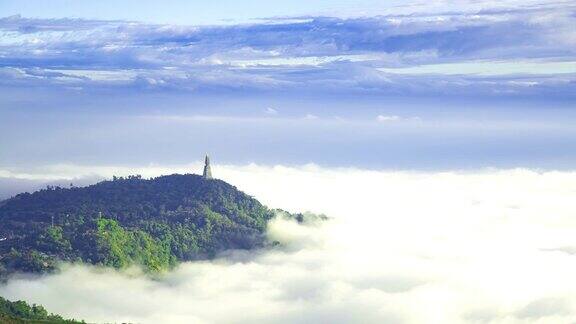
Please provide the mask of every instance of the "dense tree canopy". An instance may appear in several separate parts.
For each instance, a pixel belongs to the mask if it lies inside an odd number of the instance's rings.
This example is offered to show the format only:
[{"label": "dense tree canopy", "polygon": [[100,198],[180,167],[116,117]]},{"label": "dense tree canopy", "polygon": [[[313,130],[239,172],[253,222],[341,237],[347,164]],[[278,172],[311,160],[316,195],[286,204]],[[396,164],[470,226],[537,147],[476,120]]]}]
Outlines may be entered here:
[{"label": "dense tree canopy", "polygon": [[0,207],[0,273],[4,276],[15,271],[34,272],[44,272],[54,269],[58,261],[81,262],[122,268],[134,264],[138,264],[153,272],[169,268],[179,261],[208,258],[225,249],[249,249],[262,246],[265,242],[263,233],[274,212],[247,195],[221,180],[208,180],[196,175],[178,175],[174,174],[147,180],[137,176],[117,178],[86,187],[51,187],[32,193],[22,193],[4,202]]},{"label": "dense tree canopy", "polygon": [[85,323],[72,320],[67,320],[58,315],[50,314],[41,306],[36,304],[30,305],[23,301],[18,301],[12,302],[0,297],[0,323],[7,324],[34,324],[38,323],[51,324],[74,324]]}]

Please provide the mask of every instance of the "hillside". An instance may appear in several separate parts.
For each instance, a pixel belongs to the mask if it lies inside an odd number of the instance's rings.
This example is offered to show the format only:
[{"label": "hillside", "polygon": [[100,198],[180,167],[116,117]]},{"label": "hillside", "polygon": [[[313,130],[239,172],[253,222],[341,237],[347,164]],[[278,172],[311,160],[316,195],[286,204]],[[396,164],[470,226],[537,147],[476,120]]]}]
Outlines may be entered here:
[{"label": "hillside", "polygon": [[85,323],[77,321],[65,319],[58,315],[50,314],[40,305],[30,305],[23,301],[12,302],[0,297],[0,323],[7,324],[76,324]]},{"label": "hillside", "polygon": [[175,174],[148,180],[133,176],[105,181],[86,187],[73,187],[69,188],[51,187],[32,193],[22,193],[4,202],[0,207],[0,277],[17,271],[42,273],[54,270],[58,261],[83,262],[120,268],[139,263],[151,272],[167,269],[182,261],[210,258],[220,251],[228,249],[249,249],[264,246],[265,240],[263,233],[274,213],[256,200],[221,180],[208,180],[196,175],[179,175]]}]

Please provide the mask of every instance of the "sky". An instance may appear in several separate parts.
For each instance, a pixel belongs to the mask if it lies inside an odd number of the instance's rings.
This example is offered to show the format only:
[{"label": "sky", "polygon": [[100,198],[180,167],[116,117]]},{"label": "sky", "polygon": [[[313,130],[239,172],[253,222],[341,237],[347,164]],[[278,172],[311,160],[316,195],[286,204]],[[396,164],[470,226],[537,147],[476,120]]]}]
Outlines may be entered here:
[{"label": "sky", "polygon": [[174,173],[201,173],[204,154],[210,154],[214,176],[229,182],[272,208],[328,214],[331,221],[299,225],[278,217],[269,227],[268,236],[284,243],[282,248],[245,253],[230,251],[213,261],[185,263],[160,278],[144,277],[137,268],[121,271],[66,264],[58,274],[39,277],[17,277],[0,286],[0,296],[42,304],[52,312],[96,322],[181,323],[340,323],[568,323],[576,318],[574,211],[576,139],[576,1],[512,0],[449,1],[377,0],[207,1],[164,0],[160,1],[0,0],[0,200],[50,184],[86,185],[115,176],[140,174],[145,178]]},{"label": "sky", "polygon": [[310,163],[334,167],[434,170],[529,167],[543,169],[570,169],[576,164],[575,116],[576,34],[576,3],[572,1],[310,1],[121,1],[5,1],[0,1],[0,168],[36,168],[57,164],[135,166],[192,163],[209,151],[215,163],[300,165]]},{"label": "sky", "polygon": [[[251,0],[240,2],[231,0],[201,1],[170,0],[166,1],[143,1],[131,0],[119,2],[110,0],[99,1],[95,2],[91,1],[63,0],[40,2],[32,0],[18,1],[8,0],[0,4],[0,9],[11,15],[19,14],[31,17],[46,18],[54,18],[75,17],[92,19],[121,20],[139,21],[155,23],[193,25],[205,24],[214,25],[235,22],[244,22],[254,19],[274,17],[307,15],[314,14],[333,13],[337,10],[350,10],[359,4],[372,7],[377,6],[378,1],[325,0],[307,1],[300,0],[275,2],[259,0]],[[389,1],[386,5],[393,5],[402,1]]]},{"label": "sky", "polygon": [[111,0],[96,1],[60,0],[51,0],[39,2],[34,0],[5,0],[0,5],[0,9],[8,15],[19,15],[38,18],[73,18],[138,21],[152,23],[190,25],[217,25],[249,22],[253,20],[283,17],[314,16],[336,16],[345,17],[384,14],[392,12],[406,14],[411,14],[415,11],[449,11],[453,8],[457,8],[463,5],[468,9],[477,11],[487,7],[507,7],[521,4],[529,6],[537,1],[457,1],[417,1],[395,0],[380,1],[376,0],[317,0],[307,1],[303,0],[285,1],[248,0],[241,2],[230,0],[200,1],[172,0],[163,1],[137,0],[130,0],[119,2]]}]

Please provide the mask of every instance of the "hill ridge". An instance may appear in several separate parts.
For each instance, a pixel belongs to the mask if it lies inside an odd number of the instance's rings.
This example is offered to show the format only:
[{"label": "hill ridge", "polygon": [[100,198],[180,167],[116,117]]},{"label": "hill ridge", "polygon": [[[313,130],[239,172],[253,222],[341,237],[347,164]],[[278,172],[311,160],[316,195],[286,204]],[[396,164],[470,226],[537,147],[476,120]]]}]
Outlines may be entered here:
[{"label": "hill ridge", "polygon": [[235,187],[221,180],[204,178],[194,174],[173,174],[146,179],[139,176],[117,177],[84,187],[50,187],[31,193],[21,193],[7,200],[0,207],[0,222],[5,225],[0,230],[0,274],[5,276],[18,271],[39,273],[53,271],[59,261],[82,262],[121,268],[137,264],[150,271],[159,271],[171,268],[180,261],[210,258],[220,251],[228,249],[250,249],[265,246],[266,240],[264,234],[268,221],[274,216],[275,212]]}]

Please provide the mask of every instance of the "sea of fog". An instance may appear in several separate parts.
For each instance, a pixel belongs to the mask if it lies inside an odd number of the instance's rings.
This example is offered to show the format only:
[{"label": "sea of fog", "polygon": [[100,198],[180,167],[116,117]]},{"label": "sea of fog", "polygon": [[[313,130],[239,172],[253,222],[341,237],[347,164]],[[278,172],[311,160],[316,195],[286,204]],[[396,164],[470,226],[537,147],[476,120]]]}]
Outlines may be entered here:
[{"label": "sea of fog", "polygon": [[[83,266],[64,266],[62,273],[36,278],[14,278],[0,288],[0,295],[13,300],[22,299],[43,305],[52,312],[93,322],[174,323],[561,323],[576,322],[576,172],[539,171],[522,169],[439,172],[383,171],[324,168],[312,165],[298,167],[232,166],[215,165],[214,175],[227,181],[271,207],[326,214],[331,220],[318,224],[301,225],[278,217],[269,225],[268,236],[285,244],[277,249],[253,252],[232,251],[213,261],[185,263],[160,278],[150,278],[133,269],[119,271]],[[22,181],[73,181],[77,183],[91,179],[134,173],[149,176],[200,169],[199,163],[191,166],[127,168],[61,165],[37,170],[0,170],[0,177]]]}]

